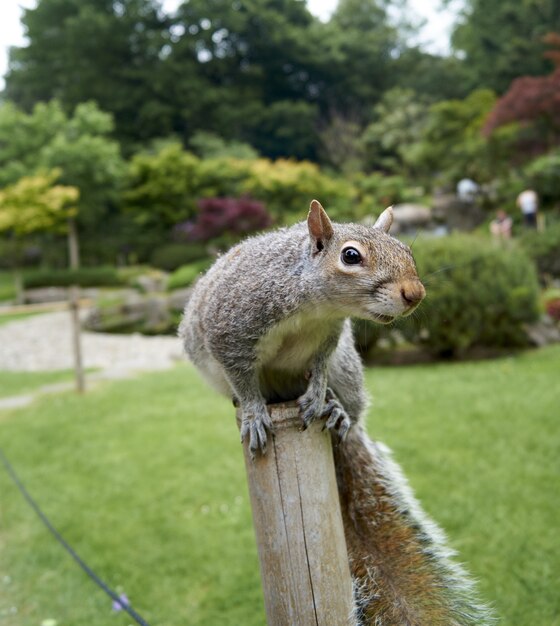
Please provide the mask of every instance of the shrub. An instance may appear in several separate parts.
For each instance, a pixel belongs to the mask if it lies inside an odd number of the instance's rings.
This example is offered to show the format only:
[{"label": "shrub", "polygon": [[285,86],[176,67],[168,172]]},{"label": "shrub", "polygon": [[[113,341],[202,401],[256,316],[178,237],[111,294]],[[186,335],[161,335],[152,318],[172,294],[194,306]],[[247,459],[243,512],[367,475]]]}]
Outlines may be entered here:
[{"label": "shrub", "polygon": [[548,227],[543,233],[533,231],[525,233],[521,239],[521,244],[530,257],[535,261],[541,279],[545,280],[549,277],[560,277],[560,221]]},{"label": "shrub", "polygon": [[168,271],[172,271],[186,264],[203,259],[208,256],[207,250],[204,244],[191,242],[189,243],[173,243],[164,245],[154,249],[150,259],[150,262],[154,267]]},{"label": "shrub", "polygon": [[541,156],[530,162],[524,169],[524,173],[530,184],[539,194],[543,203],[556,202],[560,199],[560,150],[555,150],[547,154]]},{"label": "shrub", "polygon": [[166,289],[171,290],[190,286],[202,272],[206,270],[210,265],[212,261],[208,259],[185,265],[177,269],[169,278]]},{"label": "shrub", "polygon": [[176,228],[176,232],[182,232],[186,239],[192,241],[208,241],[223,238],[236,240],[241,236],[266,228],[271,225],[272,221],[263,204],[247,197],[238,198],[222,197],[220,198],[206,198],[198,201],[199,212],[196,221],[179,224]]},{"label": "shrub", "polygon": [[442,356],[457,355],[473,347],[490,347],[497,348],[522,346],[528,344],[524,324],[534,321],[538,316],[538,285],[534,264],[518,247],[503,248],[488,240],[466,235],[458,235],[446,238],[417,241],[414,248],[420,275],[426,286],[427,297],[413,320],[408,320],[400,326],[405,336],[414,343],[427,347],[430,352]]},{"label": "shrub", "polygon": [[96,267],[94,268],[81,268],[76,270],[68,269],[60,269],[56,270],[48,269],[40,270],[29,272],[24,275],[24,288],[28,289],[41,287],[78,285],[83,287],[118,286],[125,284],[124,280],[120,278],[116,269],[112,267]]},{"label": "shrub", "polygon": [[305,161],[297,162],[292,160],[280,159],[273,161],[266,159],[259,159],[251,162],[249,174],[241,186],[241,191],[263,202],[276,220],[282,223],[289,223],[301,219],[307,210],[311,199],[317,197],[324,205],[332,218],[351,217],[350,207],[354,192],[352,185],[343,180],[328,175],[321,171],[317,165]]}]

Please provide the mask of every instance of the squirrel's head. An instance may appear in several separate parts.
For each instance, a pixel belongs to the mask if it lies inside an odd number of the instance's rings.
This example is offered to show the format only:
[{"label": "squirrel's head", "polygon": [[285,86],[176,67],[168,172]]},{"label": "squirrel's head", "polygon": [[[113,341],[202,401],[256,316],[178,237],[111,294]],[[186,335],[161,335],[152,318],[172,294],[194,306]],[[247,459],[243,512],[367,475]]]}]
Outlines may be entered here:
[{"label": "squirrel's head", "polygon": [[324,293],[333,309],[346,315],[368,319],[381,323],[389,323],[399,316],[409,315],[419,304],[425,296],[425,289],[418,276],[416,265],[409,247],[388,234],[393,218],[392,208],[385,209],[372,227],[358,224],[333,224],[318,201],[312,200],[307,222],[309,232],[311,261],[316,272],[319,272],[327,288]]}]

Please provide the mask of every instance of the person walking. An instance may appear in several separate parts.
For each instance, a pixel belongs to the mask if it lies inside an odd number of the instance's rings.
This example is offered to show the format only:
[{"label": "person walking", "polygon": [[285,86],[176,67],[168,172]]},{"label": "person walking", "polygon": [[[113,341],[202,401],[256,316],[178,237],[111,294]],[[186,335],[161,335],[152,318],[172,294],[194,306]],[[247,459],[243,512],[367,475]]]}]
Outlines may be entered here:
[{"label": "person walking", "polygon": [[531,189],[526,189],[519,194],[517,198],[517,204],[523,215],[524,225],[529,228],[537,228],[538,198],[537,193]]}]

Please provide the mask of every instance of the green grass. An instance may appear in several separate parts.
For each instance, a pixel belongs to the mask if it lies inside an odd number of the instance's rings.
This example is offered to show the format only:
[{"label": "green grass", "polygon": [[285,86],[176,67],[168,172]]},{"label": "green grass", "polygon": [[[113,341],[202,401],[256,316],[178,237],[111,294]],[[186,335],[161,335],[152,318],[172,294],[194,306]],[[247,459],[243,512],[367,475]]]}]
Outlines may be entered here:
[{"label": "green grass", "polygon": [[14,280],[14,276],[13,272],[2,270],[0,270],[0,301],[6,301],[13,300],[16,296],[15,284]]},{"label": "green grass", "polygon": [[[154,626],[261,626],[265,624],[257,560],[241,452],[231,404],[208,390],[188,365],[173,370],[103,385],[82,398],[69,393],[48,397],[23,410],[0,414],[0,443],[32,493],[67,539],[109,584],[126,592],[134,607]],[[468,569],[479,579],[484,597],[495,605],[504,626],[559,626],[560,543],[558,539],[560,399],[558,388],[560,346],[512,358],[488,362],[373,369],[366,374],[375,398],[368,423],[370,433],[390,444],[427,511],[443,526]],[[51,617],[61,626],[129,625],[132,619],[111,612],[111,605],[45,531],[4,473],[0,469],[0,614],[15,605],[18,615],[0,617],[1,626],[34,626]]]},{"label": "green grass", "polygon": [[20,321],[33,316],[40,314],[40,312],[32,312],[10,313],[6,313],[0,312],[0,325],[6,324],[15,321]]},{"label": "green grass", "polygon": [[74,377],[73,371],[67,370],[57,370],[59,371],[39,372],[20,372],[0,371],[0,398],[8,397],[32,392],[37,390],[42,386],[66,381],[71,382]]}]

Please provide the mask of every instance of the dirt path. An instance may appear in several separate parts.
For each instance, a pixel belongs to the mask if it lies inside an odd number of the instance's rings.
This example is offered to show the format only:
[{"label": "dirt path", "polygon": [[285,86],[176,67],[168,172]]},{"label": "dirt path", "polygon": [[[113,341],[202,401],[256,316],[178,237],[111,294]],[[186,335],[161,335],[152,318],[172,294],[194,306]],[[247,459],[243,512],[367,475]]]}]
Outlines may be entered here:
[{"label": "dirt path", "polygon": [[[0,325],[0,370],[23,371],[39,371],[69,369],[73,368],[70,319],[69,313],[65,311],[34,316]],[[183,359],[181,343],[178,338],[165,336],[149,337],[136,334],[130,335],[116,335],[88,332],[82,332],[82,348],[85,368],[101,369],[108,374],[112,373],[116,376],[137,371],[164,369]]]}]

